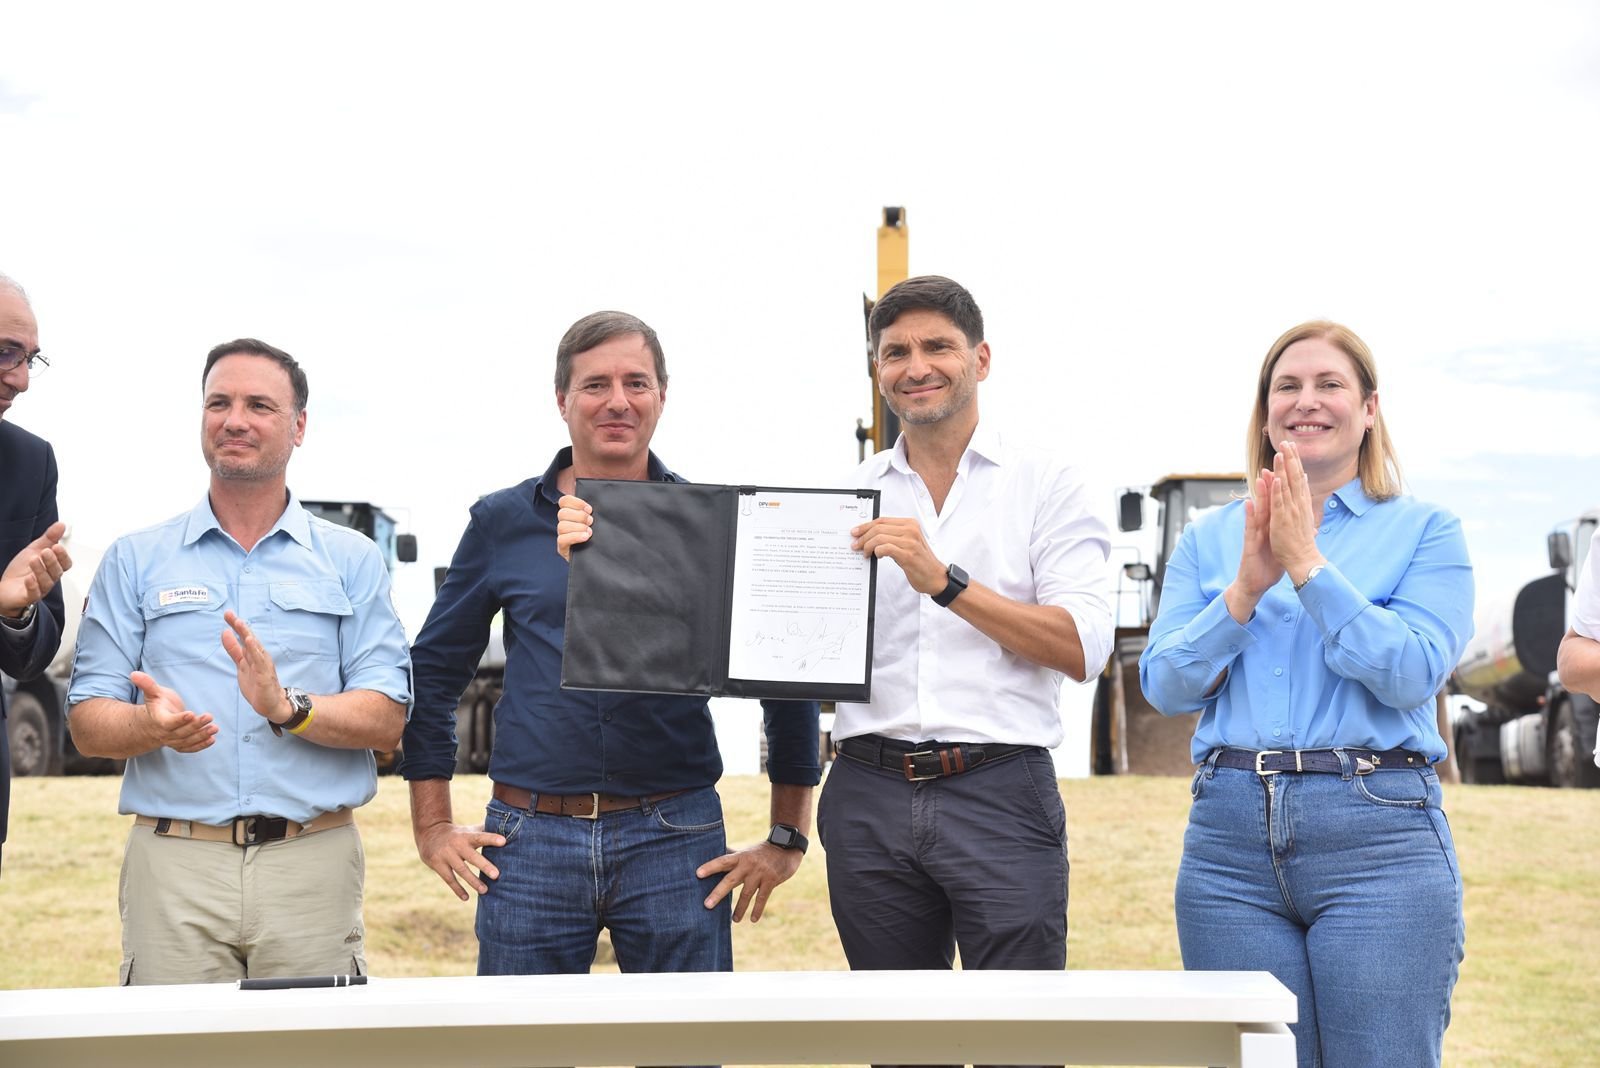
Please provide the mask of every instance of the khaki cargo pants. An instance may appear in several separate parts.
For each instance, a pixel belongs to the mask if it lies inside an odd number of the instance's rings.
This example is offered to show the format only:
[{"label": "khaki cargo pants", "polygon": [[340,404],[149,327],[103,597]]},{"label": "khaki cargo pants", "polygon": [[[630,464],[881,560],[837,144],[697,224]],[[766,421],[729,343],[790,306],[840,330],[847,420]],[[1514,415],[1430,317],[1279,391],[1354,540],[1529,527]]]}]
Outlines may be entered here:
[{"label": "khaki cargo pants", "polygon": [[357,826],[351,824],[244,848],[225,842],[158,836],[152,827],[135,825],[128,838],[118,891],[123,933],[122,986],[234,981],[239,978],[366,973],[363,917],[364,854]]}]

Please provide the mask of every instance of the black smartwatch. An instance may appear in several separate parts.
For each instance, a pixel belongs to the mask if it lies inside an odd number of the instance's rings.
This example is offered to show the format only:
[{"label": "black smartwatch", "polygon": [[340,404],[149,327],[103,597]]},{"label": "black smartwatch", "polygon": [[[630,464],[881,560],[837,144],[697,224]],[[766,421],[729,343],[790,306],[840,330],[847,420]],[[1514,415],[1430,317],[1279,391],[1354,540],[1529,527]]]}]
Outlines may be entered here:
[{"label": "black smartwatch", "polygon": [[941,592],[932,596],[934,603],[942,607],[948,607],[956,598],[960,594],[968,588],[969,576],[959,565],[951,563],[947,569],[947,584]]},{"label": "black smartwatch", "polygon": [[772,826],[766,841],[782,849],[789,850],[797,850],[804,855],[808,847],[808,839],[794,826],[779,823]]}]

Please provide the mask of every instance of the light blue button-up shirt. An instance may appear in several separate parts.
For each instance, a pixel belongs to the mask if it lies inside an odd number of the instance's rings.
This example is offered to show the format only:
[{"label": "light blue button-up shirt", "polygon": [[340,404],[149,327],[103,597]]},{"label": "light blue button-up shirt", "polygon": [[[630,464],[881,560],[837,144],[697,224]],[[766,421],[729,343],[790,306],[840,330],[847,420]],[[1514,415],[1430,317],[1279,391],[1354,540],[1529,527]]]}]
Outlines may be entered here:
[{"label": "light blue button-up shirt", "polygon": [[357,532],[309,515],[292,496],[275,526],[248,553],[220,527],[206,497],[189,513],[119,539],[106,554],[92,582],[77,642],[69,705],[100,696],[134,704],[143,701],[128,675],[140,669],[180,694],[189,710],[212,714],[219,729],[213,746],[187,755],[164,747],[128,760],[118,811],[221,825],[240,815],[261,814],[306,822],[320,813],[365,804],[376,792],[375,760],[370,751],[326,747],[287,733],[278,737],[239,692],[235,665],[222,644],[223,611],[230,608],[248,623],[273,657],[280,682],[320,696],[367,688],[410,705],[410,664],[404,631],[392,604],[387,570],[377,546]]},{"label": "light blue button-up shirt", "polygon": [[1197,763],[1216,746],[1283,750],[1348,746],[1414,749],[1436,762],[1447,754],[1438,729],[1434,701],[1472,632],[1473,580],[1460,521],[1444,510],[1405,496],[1377,503],[1353,480],[1328,496],[1316,544],[1328,563],[1297,595],[1287,574],[1261,598],[1250,621],[1241,627],[1229,614],[1222,594],[1237,574],[1243,544],[1244,506],[1240,501],[1195,520],[1185,531],[1166,570],[1159,611],[1139,664],[1146,699],[1166,715],[1202,710],[1191,752]]}]

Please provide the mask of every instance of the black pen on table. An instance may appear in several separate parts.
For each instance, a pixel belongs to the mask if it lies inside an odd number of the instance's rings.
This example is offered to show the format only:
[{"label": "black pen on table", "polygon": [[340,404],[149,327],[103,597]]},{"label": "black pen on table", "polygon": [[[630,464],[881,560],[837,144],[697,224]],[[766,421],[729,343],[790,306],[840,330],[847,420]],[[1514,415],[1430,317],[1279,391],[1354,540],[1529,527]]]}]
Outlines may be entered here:
[{"label": "black pen on table", "polygon": [[238,980],[238,989],[243,990],[277,990],[307,988],[328,988],[367,985],[367,975],[328,975],[326,976],[267,978],[245,978]]}]

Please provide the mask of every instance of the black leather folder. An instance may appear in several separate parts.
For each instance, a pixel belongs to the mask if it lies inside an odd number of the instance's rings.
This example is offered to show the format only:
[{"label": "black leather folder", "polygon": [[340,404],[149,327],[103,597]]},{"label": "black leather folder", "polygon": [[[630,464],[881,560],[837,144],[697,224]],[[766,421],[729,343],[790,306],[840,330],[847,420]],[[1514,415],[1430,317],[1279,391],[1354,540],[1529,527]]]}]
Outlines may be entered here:
[{"label": "black leather folder", "polygon": [[765,698],[860,701],[870,699],[873,600],[877,560],[870,561],[866,653],[860,679],[849,683],[728,677],[736,534],[741,493],[847,493],[858,496],[872,518],[878,514],[878,490],[799,490],[689,483],[578,479],[576,494],[592,505],[596,519],[594,537],[573,551],[569,577],[561,682],[562,688]]}]

